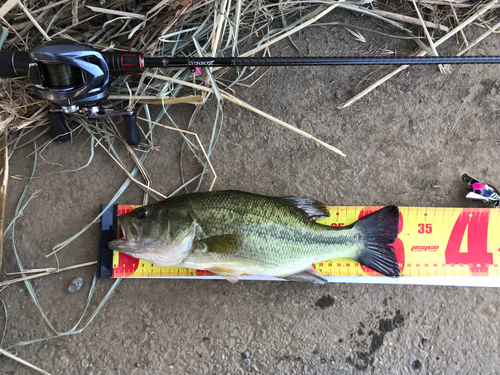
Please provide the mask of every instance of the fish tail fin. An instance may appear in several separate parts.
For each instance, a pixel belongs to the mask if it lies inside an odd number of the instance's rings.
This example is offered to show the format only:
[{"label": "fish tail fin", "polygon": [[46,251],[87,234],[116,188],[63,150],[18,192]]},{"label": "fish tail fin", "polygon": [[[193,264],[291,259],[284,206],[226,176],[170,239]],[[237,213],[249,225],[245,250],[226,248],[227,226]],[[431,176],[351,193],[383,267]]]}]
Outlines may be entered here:
[{"label": "fish tail fin", "polygon": [[360,233],[364,241],[364,246],[356,259],[362,264],[386,276],[398,277],[400,273],[399,264],[394,249],[390,244],[394,242],[398,235],[399,217],[399,210],[397,206],[387,206],[377,211],[362,218],[356,222],[353,228]]}]

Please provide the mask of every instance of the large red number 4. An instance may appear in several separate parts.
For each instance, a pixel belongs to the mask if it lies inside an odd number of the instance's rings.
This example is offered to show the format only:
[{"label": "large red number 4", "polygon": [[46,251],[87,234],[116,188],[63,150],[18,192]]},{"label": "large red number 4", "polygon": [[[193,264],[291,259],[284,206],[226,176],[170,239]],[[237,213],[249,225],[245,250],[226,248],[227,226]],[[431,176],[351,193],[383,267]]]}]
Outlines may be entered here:
[{"label": "large red number 4", "polygon": [[[445,252],[445,259],[447,264],[468,264],[472,274],[476,276],[483,275],[488,273],[488,268],[487,264],[493,264],[493,254],[487,252],[487,236],[489,217],[489,211],[482,212],[474,211],[470,209],[464,209],[457,220],[451,232]],[[467,252],[460,252],[460,249],[466,229],[467,231]]]}]

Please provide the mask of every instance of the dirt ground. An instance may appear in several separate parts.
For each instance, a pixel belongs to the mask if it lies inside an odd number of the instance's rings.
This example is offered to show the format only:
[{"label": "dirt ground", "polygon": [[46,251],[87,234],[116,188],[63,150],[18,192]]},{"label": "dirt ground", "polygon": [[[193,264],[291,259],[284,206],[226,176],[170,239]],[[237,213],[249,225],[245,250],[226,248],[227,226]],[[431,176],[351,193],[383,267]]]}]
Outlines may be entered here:
[{"label": "dirt ground", "polygon": [[[337,284],[311,285],[298,283],[245,281],[233,284],[226,281],[124,279],[102,310],[81,334],[20,347],[16,354],[52,374],[118,375],[187,374],[492,374],[499,373],[500,290],[493,288]],[[250,104],[304,130],[346,152],[347,158],[341,157],[277,125],[228,102],[224,104],[224,126],[211,160],[218,174],[215,189],[236,189],[275,196],[292,195],[312,197],[331,205],[386,205],[448,207],[483,206],[466,200],[460,177],[464,171],[499,186],[500,182],[499,125],[500,84],[497,66],[454,66],[451,74],[441,74],[437,67],[414,67],[394,78],[346,110],[336,109],[340,104],[392,68],[362,67],[321,67],[273,68],[252,88],[238,88],[236,95]],[[90,165],[79,172],[46,174],[84,166],[90,155],[89,137],[82,135],[69,144],[52,144],[41,154],[29,194],[39,191],[15,226],[16,247],[26,268],[54,267],[55,257],[45,258],[55,244],[74,234],[98,214],[100,204],[107,203],[127,177],[99,146]],[[308,29],[293,39],[302,52],[298,53],[287,40],[271,50],[274,55],[375,55],[387,48],[405,56],[415,47],[412,43],[364,33],[367,43],[357,43],[345,29],[328,26]],[[90,267],[32,281],[44,311],[58,330],[70,330],[82,313],[95,269]],[[9,311],[4,347],[23,341],[52,335],[22,283],[4,289],[0,296]],[[156,127],[154,137],[157,150],[150,153],[145,162],[156,189],[168,195],[180,185],[179,161],[180,135]],[[59,263],[65,266],[97,259],[98,230],[96,225],[59,253]],[[10,176],[29,176],[33,167],[33,143],[17,151],[11,161]],[[216,106],[213,98],[202,110],[193,128],[208,145]],[[27,181],[10,178],[6,221],[13,219],[15,206]],[[0,281],[7,279],[6,273],[17,271],[10,231],[6,239]],[[0,373],[7,375],[35,374],[33,370],[5,357],[0,357]],[[500,40],[495,34],[473,49],[475,55],[500,55]],[[185,128],[194,107],[180,104],[170,111],[180,126]],[[132,184],[117,203],[142,204],[142,190]],[[94,309],[114,281],[101,279],[89,311]],[[368,22],[343,10],[328,17],[328,21]],[[84,278],[82,291],[71,295],[65,290],[74,277]],[[441,53],[457,53],[459,40],[451,39]],[[200,171],[192,166],[185,171],[189,177]],[[5,318],[0,312],[0,328]]]}]

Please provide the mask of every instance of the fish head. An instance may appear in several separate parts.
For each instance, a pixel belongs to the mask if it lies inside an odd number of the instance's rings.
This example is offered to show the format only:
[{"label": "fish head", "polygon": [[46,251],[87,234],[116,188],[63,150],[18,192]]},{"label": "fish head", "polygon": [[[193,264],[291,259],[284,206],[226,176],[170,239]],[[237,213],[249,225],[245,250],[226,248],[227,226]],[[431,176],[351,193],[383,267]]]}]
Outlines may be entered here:
[{"label": "fish head", "polygon": [[187,210],[169,207],[161,204],[153,204],[146,206],[139,207],[128,213],[118,217],[118,222],[121,234],[120,238],[109,242],[108,247],[112,250],[118,251],[134,257],[147,260],[158,265],[178,265],[187,254],[192,246],[197,225]]}]

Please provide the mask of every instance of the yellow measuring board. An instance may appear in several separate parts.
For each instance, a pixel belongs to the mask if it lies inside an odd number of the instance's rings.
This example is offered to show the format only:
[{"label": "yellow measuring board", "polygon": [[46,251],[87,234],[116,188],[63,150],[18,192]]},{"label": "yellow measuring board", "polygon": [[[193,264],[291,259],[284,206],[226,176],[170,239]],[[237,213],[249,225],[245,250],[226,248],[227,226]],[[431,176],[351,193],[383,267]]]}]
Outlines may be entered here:
[{"label": "yellow measuring board", "polygon": [[[399,262],[402,278],[374,277],[381,275],[350,259],[325,260],[312,265],[330,281],[373,283],[381,283],[500,286],[500,209],[478,208],[440,208],[400,207],[400,221],[398,237],[393,245]],[[113,251],[112,262],[112,277],[158,277],[181,278],[219,278],[209,272],[178,267],[162,267]],[[324,225],[342,226],[351,224],[364,216],[381,208],[368,206],[352,207],[339,207],[329,206],[330,217],[316,221]],[[117,209],[117,215],[126,213],[139,206],[130,206],[120,205]],[[242,276],[241,279],[273,280],[277,278]]]}]

